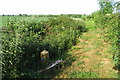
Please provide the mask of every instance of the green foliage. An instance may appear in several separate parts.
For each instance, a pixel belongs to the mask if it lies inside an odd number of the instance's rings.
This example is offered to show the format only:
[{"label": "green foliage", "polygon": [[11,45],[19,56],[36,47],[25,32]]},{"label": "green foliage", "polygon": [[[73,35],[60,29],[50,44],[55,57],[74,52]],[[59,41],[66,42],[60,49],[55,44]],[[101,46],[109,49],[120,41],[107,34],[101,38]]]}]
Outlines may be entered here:
[{"label": "green foliage", "polygon": [[106,42],[109,41],[111,42],[112,48],[111,52],[113,53],[113,59],[115,60],[115,64],[118,65],[120,64],[119,60],[120,54],[120,46],[119,48],[120,44],[119,45],[120,41],[120,37],[119,39],[120,33],[120,29],[119,25],[120,27],[119,23],[120,23],[119,17],[119,13],[113,13],[115,14],[108,15],[104,15],[100,14],[95,18],[95,22],[97,26],[97,27],[102,28],[105,34],[105,36],[104,36],[106,40],[105,39]]},{"label": "green foliage", "polygon": [[120,46],[119,48],[120,44],[120,23],[119,25],[120,21],[119,19],[120,15],[119,17],[120,14],[118,13],[112,13],[114,8],[113,3],[111,1],[107,1],[105,2],[101,0],[99,2],[101,10],[100,8],[100,11],[98,11],[92,14],[94,17],[95,25],[96,23],[97,27],[102,28],[105,34],[105,39],[106,43],[107,41],[111,41],[110,42],[112,46],[112,48],[111,52],[113,53],[113,57],[115,65],[119,67],[120,63],[120,58],[119,60],[120,56]]},{"label": "green foliage", "polygon": [[86,26],[88,30],[95,30],[95,23],[93,19],[91,20],[86,20],[85,24],[86,22]]},{"label": "green foliage", "polygon": [[[112,49],[114,54],[114,57],[113,57],[115,61],[115,65],[116,64],[116,60],[118,57],[117,64],[117,65],[120,64],[119,62],[120,52],[120,46],[119,48],[120,44],[119,45],[120,41],[119,43],[120,39],[119,37],[120,35],[120,27],[119,23],[120,21],[118,17],[119,17],[119,14],[114,14],[110,16],[109,15],[108,22],[107,24],[106,22],[107,28],[108,26],[107,31],[104,32],[109,35],[105,36],[108,37],[110,40],[113,47]],[[109,24],[108,25],[108,23],[109,23]]]},{"label": "green foliage", "polygon": [[[9,21],[7,25],[13,28],[11,33],[10,34],[5,32],[2,37],[3,37],[2,42],[2,53],[3,59],[2,57],[3,64],[3,78],[8,77],[8,78],[23,77],[29,77],[32,75],[29,73],[33,72],[36,72],[46,67],[47,63],[45,63],[41,62],[40,57],[40,52],[44,50],[44,49],[49,51],[50,55],[50,60],[47,62],[49,63],[53,60],[62,55],[73,45],[76,44],[76,38],[80,36],[82,33],[82,32],[86,31],[84,22],[80,21],[77,21],[67,17],[62,16],[58,16],[57,18],[51,19],[47,21],[38,22],[34,21],[26,22],[27,21],[16,20],[15,22],[13,21]],[[36,75],[32,76],[35,77],[35,76]]]},{"label": "green foliage", "polygon": [[[52,19],[49,21],[48,22],[46,25],[50,25],[51,26],[46,37],[44,41],[44,43],[50,43],[48,44],[52,47],[48,49],[49,48],[45,48],[51,52],[52,57],[61,55],[61,53],[65,52],[63,51],[69,49],[72,45],[76,44],[76,39],[79,35],[80,37],[81,32],[85,31],[86,30],[84,26],[86,25],[84,23],[79,21],[75,21],[69,18],[62,16],[57,17],[56,19]],[[58,52],[56,55],[57,50]]]},{"label": "green foliage", "polygon": [[[104,28],[107,18],[107,15],[104,15],[100,13],[100,11],[99,11],[95,13],[94,14],[94,20],[96,27],[99,27]],[[101,25],[102,25],[102,26],[101,27]]]},{"label": "green foliage", "polygon": [[81,65],[85,63],[84,61],[80,61],[77,63],[77,65]]},{"label": "green foliage", "polygon": [[103,14],[109,14],[113,12],[113,6],[112,1],[108,0],[107,1],[99,0],[100,9],[100,13]]},{"label": "green foliage", "polygon": [[83,16],[80,14],[63,14],[64,16],[76,18],[81,18]]},{"label": "green foliage", "polygon": [[98,51],[93,54],[97,55],[101,55]]},{"label": "green foliage", "polygon": [[71,78],[98,78],[98,74],[95,72],[83,71],[85,72],[81,71],[83,72],[78,72],[76,71],[71,74]]}]

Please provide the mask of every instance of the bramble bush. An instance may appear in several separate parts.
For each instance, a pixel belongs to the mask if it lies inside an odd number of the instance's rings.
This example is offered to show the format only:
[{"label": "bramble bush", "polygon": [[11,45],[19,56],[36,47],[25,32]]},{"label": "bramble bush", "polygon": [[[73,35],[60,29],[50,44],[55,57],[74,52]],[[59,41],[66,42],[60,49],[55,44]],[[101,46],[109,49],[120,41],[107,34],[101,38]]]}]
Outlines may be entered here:
[{"label": "bramble bush", "polygon": [[105,34],[106,39],[105,37],[106,40],[104,41],[110,41],[110,42],[112,46],[112,50],[111,50],[113,54],[113,58],[115,62],[115,65],[120,65],[120,46],[119,48],[120,44],[120,26],[119,22],[120,24],[119,16],[120,18],[119,13],[115,13],[113,14],[108,14],[110,15],[104,14],[106,15],[99,14],[94,17],[95,22],[98,28],[102,28]]},{"label": "bramble bush", "polygon": [[108,15],[108,20],[106,24],[108,28],[108,30],[104,32],[109,35],[106,36],[110,39],[112,47],[112,49],[111,51],[113,51],[113,55],[115,55],[113,57],[116,65],[120,65],[120,61],[119,63],[120,59],[120,46],[119,48],[120,44],[120,27],[119,23],[120,21],[118,17],[119,17],[119,14],[118,13],[114,14],[113,14],[109,16]]},{"label": "bramble bush", "polygon": [[42,63],[41,64],[40,55],[39,53],[44,50],[44,49],[49,51],[50,55],[50,61],[51,61],[64,54],[72,45],[76,44],[76,41],[78,37],[83,33],[81,32],[85,32],[86,30],[84,22],[80,21],[77,21],[67,17],[62,16],[58,16],[57,18],[51,19],[47,21],[37,22],[32,21],[28,23],[29,22],[22,21],[18,21],[10,23],[10,20],[8,26],[13,27],[13,31],[10,33],[11,32],[5,33],[3,33],[2,40],[2,59],[3,71],[2,69],[3,74],[3,78],[29,77],[31,76],[31,73],[29,72],[35,72],[42,69],[47,65]]}]

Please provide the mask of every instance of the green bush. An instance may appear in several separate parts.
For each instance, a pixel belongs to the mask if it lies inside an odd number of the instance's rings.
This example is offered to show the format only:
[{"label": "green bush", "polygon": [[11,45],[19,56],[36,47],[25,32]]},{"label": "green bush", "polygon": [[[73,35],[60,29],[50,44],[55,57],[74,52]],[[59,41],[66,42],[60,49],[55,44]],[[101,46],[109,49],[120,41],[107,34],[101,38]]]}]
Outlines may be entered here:
[{"label": "green bush", "polygon": [[109,39],[105,41],[108,41],[109,40],[112,46],[112,50],[111,50],[113,54],[113,58],[115,62],[116,65],[119,65],[120,64],[119,60],[120,54],[120,46],[119,48],[120,44],[120,27],[119,23],[120,23],[119,17],[119,13],[113,13],[115,14],[105,15],[100,14],[95,16],[95,22],[98,28],[102,28],[105,34],[105,38],[106,36],[105,40],[106,38]]},{"label": "green bush", "polygon": [[3,65],[3,78],[8,77],[8,78],[23,77],[30,77],[31,72],[36,72],[46,67],[47,64],[41,63],[40,56],[40,52],[44,50],[44,49],[49,51],[50,55],[50,60],[49,62],[56,59],[65,53],[72,45],[76,44],[76,40],[82,33],[82,32],[86,31],[84,22],[77,21],[73,20],[70,18],[62,16],[58,16],[57,18],[51,19],[47,21],[39,22],[35,22],[33,21],[29,23],[24,21],[19,21],[19,20],[15,22],[9,23],[11,28],[12,27],[14,28],[12,32],[13,33],[3,33],[2,46],[2,53],[3,59],[2,57]]},{"label": "green bush", "polygon": [[[114,53],[114,57],[113,58],[114,58],[116,64],[116,61],[117,61],[117,64],[116,65],[120,64],[119,62],[119,57],[120,57],[120,47],[119,46],[120,46],[119,41],[120,41],[119,35],[120,36],[120,25],[119,25],[119,22],[120,21],[119,18],[118,18],[119,14],[113,14],[108,17],[108,22],[106,24],[107,25],[108,29],[107,31],[104,32],[109,35],[107,36],[110,40],[113,47],[113,49],[112,49],[114,52],[113,53]],[[108,24],[109,23],[109,24]],[[116,60],[117,59],[117,60]]]},{"label": "green bush", "polygon": [[99,77],[98,73],[94,72],[87,71],[83,71],[79,72],[76,71],[72,72],[71,77],[72,78],[98,78]]}]

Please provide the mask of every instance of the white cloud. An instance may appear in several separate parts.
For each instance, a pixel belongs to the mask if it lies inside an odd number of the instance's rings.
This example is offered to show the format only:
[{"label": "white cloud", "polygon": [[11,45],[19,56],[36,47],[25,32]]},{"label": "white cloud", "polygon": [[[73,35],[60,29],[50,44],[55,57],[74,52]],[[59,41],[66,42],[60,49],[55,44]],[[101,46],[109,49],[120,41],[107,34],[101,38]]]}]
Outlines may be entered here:
[{"label": "white cloud", "polygon": [[97,0],[2,0],[0,3],[0,14],[69,14],[67,13],[72,14],[88,14],[99,9],[99,7],[97,3]]}]

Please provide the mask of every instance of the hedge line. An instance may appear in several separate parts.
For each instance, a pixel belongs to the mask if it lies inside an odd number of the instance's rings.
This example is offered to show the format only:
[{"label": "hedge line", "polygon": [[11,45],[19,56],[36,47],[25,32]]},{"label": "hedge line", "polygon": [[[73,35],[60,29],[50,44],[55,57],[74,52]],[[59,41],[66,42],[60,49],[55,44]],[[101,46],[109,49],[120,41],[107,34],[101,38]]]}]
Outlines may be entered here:
[{"label": "hedge line", "polygon": [[56,18],[48,20],[49,21],[37,22],[33,21],[28,23],[28,22],[23,21],[19,20],[15,22],[13,20],[10,24],[10,21],[8,26],[13,28],[12,32],[10,34],[9,32],[3,33],[2,46],[2,55],[3,73],[3,78],[8,77],[8,78],[23,77],[29,77],[33,75],[30,75],[30,71],[37,71],[45,67],[46,65],[47,64],[42,64],[39,56],[41,55],[39,53],[44,50],[48,50],[50,54],[50,60],[53,60],[62,55],[73,45],[76,44],[76,38],[80,36],[82,33],[82,32],[86,31],[85,25],[84,22],[80,21],[76,21],[70,18],[62,16],[61,16],[56,17]]},{"label": "hedge line", "polygon": [[113,58],[115,62],[115,64],[117,67],[118,69],[120,66],[120,14],[118,13],[113,13],[115,14],[111,14],[107,15],[108,14],[104,15],[98,14],[95,18],[95,22],[97,26],[98,27],[103,29],[105,34],[106,34],[105,36],[106,38],[105,37],[106,40],[104,41],[110,41],[110,42],[112,46],[111,52],[113,53]]}]

